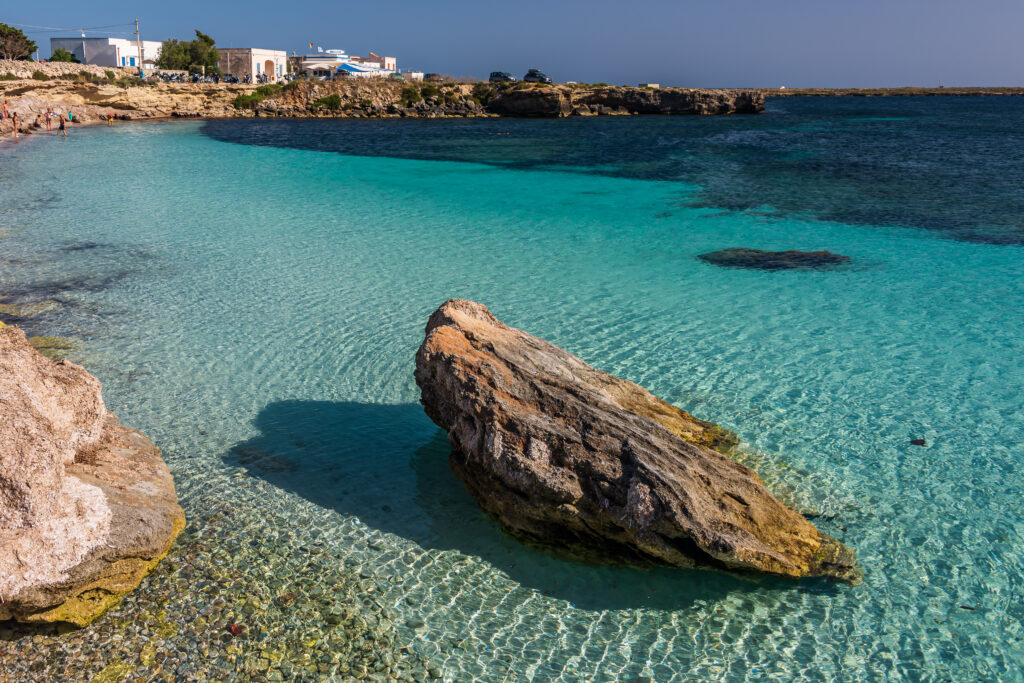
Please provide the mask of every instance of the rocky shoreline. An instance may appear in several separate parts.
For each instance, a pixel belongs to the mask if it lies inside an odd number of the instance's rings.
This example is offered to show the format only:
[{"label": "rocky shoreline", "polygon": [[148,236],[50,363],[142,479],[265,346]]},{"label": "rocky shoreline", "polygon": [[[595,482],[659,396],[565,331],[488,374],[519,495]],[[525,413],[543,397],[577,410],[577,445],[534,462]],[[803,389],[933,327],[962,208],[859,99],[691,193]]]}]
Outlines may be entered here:
[{"label": "rocky shoreline", "polygon": [[[22,132],[31,132],[39,115],[49,110],[62,115],[72,110],[76,123],[95,123],[112,116],[118,120],[173,118],[276,117],[305,118],[420,118],[517,117],[563,118],[573,116],[638,115],[716,115],[761,112],[764,107],[764,96],[752,90],[716,90],[532,84],[408,83],[390,80],[351,80],[331,82],[298,81],[282,86],[260,86],[229,84],[173,84],[140,81],[118,74],[116,80],[84,69],[79,73],[65,72],[42,81],[18,73],[13,80],[0,80],[0,100],[10,100],[10,110],[19,114]],[[0,135],[8,136],[14,131],[11,120],[0,120]],[[0,62],[0,77],[9,73]]]}]

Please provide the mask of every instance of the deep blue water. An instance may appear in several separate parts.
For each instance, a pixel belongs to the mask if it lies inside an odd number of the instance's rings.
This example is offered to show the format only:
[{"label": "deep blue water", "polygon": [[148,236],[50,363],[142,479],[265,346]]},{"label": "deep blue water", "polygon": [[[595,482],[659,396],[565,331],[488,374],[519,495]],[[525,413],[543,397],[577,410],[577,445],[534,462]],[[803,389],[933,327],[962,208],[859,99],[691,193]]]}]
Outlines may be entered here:
[{"label": "deep blue water", "polygon": [[[78,340],[72,356],[101,378],[108,406],[163,448],[188,515],[213,499],[231,503],[236,534],[288,535],[331,549],[323,558],[381,580],[410,649],[438,662],[449,680],[1021,680],[1024,666],[1024,526],[1019,507],[1024,495],[1024,249],[1020,98],[775,100],[763,116],[593,119],[556,121],[225,121],[142,124],[76,129],[68,139],[37,138],[0,150],[0,289],[10,303],[49,303],[21,325]],[[482,300],[499,316],[740,435],[747,460],[786,501],[812,514],[818,526],[855,549],[866,574],[862,585],[739,579],[714,573],[579,566],[524,548],[487,520],[448,469],[445,437],[422,413],[411,371],[428,315],[450,296]],[[716,267],[695,257],[728,247],[827,250],[850,256],[851,265],[831,270],[769,272]]]},{"label": "deep blue water", "polygon": [[523,170],[564,170],[644,180],[675,181],[700,185],[700,192],[684,205],[746,211],[762,209],[825,220],[866,225],[904,226],[940,231],[956,239],[1002,244],[1024,244],[1024,116],[1024,97],[944,97],[771,99],[768,115],[703,118],[679,117],[620,117],[562,120],[435,121],[353,121],[340,125],[325,120],[215,121],[204,125],[204,133],[218,140],[256,145],[282,146],[355,155],[482,163]]}]

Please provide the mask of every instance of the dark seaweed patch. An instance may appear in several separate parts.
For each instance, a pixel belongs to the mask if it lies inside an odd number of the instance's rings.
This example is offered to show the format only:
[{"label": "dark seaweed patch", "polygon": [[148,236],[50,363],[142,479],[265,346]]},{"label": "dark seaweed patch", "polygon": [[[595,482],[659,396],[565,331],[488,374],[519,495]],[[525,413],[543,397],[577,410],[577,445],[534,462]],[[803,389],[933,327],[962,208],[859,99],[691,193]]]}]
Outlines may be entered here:
[{"label": "dark seaweed patch", "polygon": [[730,248],[698,255],[699,259],[711,264],[724,267],[766,270],[802,270],[831,268],[847,264],[851,261],[849,257],[824,250],[807,252],[793,250],[772,252],[746,248]]}]

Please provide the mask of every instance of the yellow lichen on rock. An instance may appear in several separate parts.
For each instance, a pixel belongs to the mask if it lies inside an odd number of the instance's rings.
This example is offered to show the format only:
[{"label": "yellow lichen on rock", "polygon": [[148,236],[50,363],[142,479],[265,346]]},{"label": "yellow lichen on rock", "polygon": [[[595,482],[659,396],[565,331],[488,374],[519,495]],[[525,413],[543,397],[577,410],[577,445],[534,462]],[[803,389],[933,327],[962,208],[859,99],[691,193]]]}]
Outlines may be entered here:
[{"label": "yellow lichen on rock", "polygon": [[185,519],[183,513],[174,523],[172,535],[164,552],[158,556],[149,560],[144,560],[137,558],[126,558],[112,563],[101,577],[84,586],[80,592],[54,608],[26,616],[20,620],[26,623],[47,623],[62,622],[84,627],[120,602],[123,597],[136,588],[147,575],[164,559],[172,546],[174,540],[185,527]]}]

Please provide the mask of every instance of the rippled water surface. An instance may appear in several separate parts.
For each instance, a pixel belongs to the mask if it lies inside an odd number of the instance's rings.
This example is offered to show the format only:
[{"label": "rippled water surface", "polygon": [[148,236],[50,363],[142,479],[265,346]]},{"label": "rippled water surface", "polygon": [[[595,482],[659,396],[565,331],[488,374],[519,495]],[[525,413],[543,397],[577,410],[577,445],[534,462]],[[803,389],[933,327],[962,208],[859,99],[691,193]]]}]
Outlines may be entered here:
[{"label": "rippled water surface", "polygon": [[[101,378],[108,406],[162,447],[190,520],[219,504],[231,513],[211,537],[232,548],[248,538],[313,547],[302,572],[346,572],[378,583],[401,645],[449,681],[718,680],[1020,680],[1024,663],[1022,521],[1024,442],[1024,164],[1020,155],[1024,100],[939,98],[902,100],[780,100],[759,117],[644,118],[556,121],[273,121],[137,124],[72,130],[68,139],[34,137],[0,151],[0,294],[19,304],[50,302],[17,321],[31,331],[75,339],[72,357]],[[450,296],[484,301],[504,322],[523,328],[742,436],[750,460],[776,491],[857,552],[866,578],[856,587],[667,570],[643,572],[572,564],[522,547],[487,520],[447,467],[447,441],[418,406],[413,357],[429,313]],[[728,247],[829,250],[851,256],[852,264],[834,270],[771,272],[717,268],[694,257]],[[259,564],[263,555],[230,552],[217,562]],[[267,556],[267,585],[288,579]],[[154,578],[132,598],[143,604]]]}]

